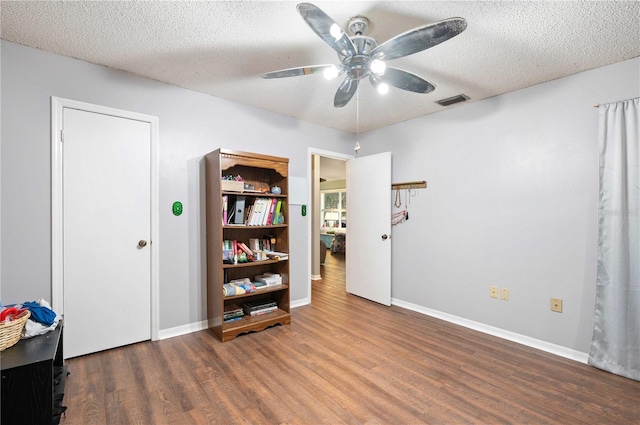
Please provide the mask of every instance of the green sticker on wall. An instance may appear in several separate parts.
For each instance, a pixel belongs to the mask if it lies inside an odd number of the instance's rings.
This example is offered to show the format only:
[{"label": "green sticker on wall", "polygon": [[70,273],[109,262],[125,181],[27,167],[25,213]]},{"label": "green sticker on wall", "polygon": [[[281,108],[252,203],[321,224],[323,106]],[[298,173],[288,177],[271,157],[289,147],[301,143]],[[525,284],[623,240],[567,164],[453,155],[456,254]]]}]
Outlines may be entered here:
[{"label": "green sticker on wall", "polygon": [[175,216],[179,216],[182,214],[183,210],[183,206],[181,202],[177,201],[175,202],[174,202],[172,207],[173,213]]},{"label": "green sticker on wall", "polygon": [[301,210],[302,216],[306,216],[307,211],[306,209],[306,205],[302,205],[301,208]]}]

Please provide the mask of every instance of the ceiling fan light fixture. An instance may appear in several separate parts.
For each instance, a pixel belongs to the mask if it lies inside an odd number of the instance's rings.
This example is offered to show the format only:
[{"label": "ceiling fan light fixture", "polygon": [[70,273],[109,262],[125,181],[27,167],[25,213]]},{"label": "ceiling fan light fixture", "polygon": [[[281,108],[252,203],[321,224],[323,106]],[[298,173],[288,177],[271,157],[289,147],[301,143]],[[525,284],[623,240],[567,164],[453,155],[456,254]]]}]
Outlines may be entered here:
[{"label": "ceiling fan light fixture", "polygon": [[339,25],[338,25],[335,23],[332,24],[330,28],[330,34],[337,42],[342,36],[343,32]]},{"label": "ceiling fan light fixture", "polygon": [[325,79],[330,80],[336,79],[339,74],[339,70],[336,66],[332,66],[327,68],[324,71],[324,75]]},{"label": "ceiling fan light fixture", "polygon": [[388,84],[384,83],[379,83],[376,88],[379,94],[384,95],[388,94],[389,88]]},{"label": "ceiling fan light fixture", "polygon": [[379,76],[384,75],[384,73],[386,69],[386,63],[383,61],[379,59],[374,59],[370,62],[369,67],[370,71],[375,74]]}]

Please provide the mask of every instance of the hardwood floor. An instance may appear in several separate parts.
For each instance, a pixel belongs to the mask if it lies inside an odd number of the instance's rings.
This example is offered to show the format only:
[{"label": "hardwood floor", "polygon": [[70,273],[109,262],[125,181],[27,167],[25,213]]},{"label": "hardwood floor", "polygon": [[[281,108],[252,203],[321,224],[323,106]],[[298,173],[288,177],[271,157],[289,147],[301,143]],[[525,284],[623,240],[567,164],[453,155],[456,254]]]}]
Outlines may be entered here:
[{"label": "hardwood floor", "polygon": [[397,307],[385,307],[345,293],[343,258],[328,253],[321,280],[313,282],[312,305],[292,310],[292,324],[242,336],[222,344],[207,330],[162,341],[142,343],[68,360],[69,375],[64,403],[68,408],[63,424],[359,424],[640,424],[640,383],[575,362]]}]

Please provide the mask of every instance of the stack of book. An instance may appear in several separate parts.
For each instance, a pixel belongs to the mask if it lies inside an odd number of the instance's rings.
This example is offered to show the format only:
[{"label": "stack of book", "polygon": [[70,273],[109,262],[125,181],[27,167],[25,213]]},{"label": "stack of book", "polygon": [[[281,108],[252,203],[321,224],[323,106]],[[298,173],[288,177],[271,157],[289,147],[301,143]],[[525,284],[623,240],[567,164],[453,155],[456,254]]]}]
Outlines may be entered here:
[{"label": "stack of book", "polygon": [[223,316],[223,321],[226,322],[234,321],[242,319],[244,315],[244,309],[236,305],[229,305],[225,310]]},{"label": "stack of book", "polygon": [[255,316],[269,313],[273,312],[277,310],[277,304],[275,301],[265,300],[261,300],[263,301],[247,302],[243,304],[243,310],[245,315]]},{"label": "stack of book", "polygon": [[253,204],[250,208],[247,214],[246,225],[253,226],[268,226],[272,225],[283,224],[284,220],[281,208],[283,200],[275,198],[256,198]]},{"label": "stack of book", "polygon": [[288,253],[274,251],[270,251],[266,254],[269,259],[270,259],[282,261],[284,260],[288,260]]},{"label": "stack of book", "polygon": [[281,285],[282,283],[282,278],[279,274],[267,272],[263,274],[255,276],[255,281],[254,286],[258,283],[264,283],[267,287]]}]

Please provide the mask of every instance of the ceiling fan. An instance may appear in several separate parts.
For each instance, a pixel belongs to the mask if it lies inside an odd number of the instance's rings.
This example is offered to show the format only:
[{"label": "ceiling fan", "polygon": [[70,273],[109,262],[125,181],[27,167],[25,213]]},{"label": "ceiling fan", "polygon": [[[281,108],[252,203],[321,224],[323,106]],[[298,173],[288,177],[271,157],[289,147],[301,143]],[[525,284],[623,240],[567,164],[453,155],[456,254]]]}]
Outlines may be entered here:
[{"label": "ceiling fan", "polygon": [[436,88],[432,83],[412,73],[387,66],[386,61],[410,55],[425,50],[452,38],[465,30],[467,25],[466,20],[458,17],[452,18],[415,28],[394,37],[379,45],[376,40],[365,35],[369,25],[367,18],[359,16],[350,19],[347,30],[353,35],[347,35],[340,26],[318,7],[309,3],[302,3],[297,5],[298,12],[315,33],[330,47],[337,52],[341,64],[337,66],[333,65],[314,65],[285,69],[262,74],[265,79],[291,77],[323,73],[328,80],[346,74],[334,97],[334,107],[343,107],[349,102],[357,90],[360,80],[368,77],[370,82],[380,93],[386,93],[390,86],[417,93],[430,93]]}]

